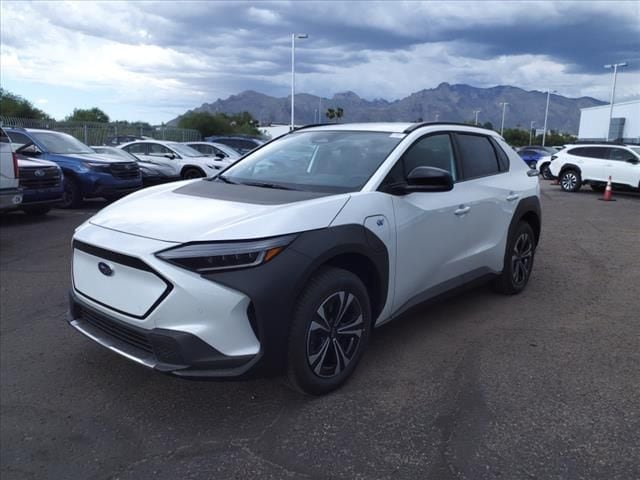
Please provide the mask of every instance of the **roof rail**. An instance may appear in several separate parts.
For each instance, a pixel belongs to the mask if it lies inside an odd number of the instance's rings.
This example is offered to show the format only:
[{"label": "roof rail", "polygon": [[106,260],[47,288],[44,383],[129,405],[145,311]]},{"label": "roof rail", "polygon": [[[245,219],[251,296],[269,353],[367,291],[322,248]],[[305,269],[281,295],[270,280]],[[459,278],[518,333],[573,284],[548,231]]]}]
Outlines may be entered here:
[{"label": "roof rail", "polygon": [[428,126],[449,125],[472,127],[492,131],[491,129],[487,129],[483,127],[464,123],[456,122],[418,122],[420,123],[415,123],[404,130],[403,133],[407,134],[413,132],[419,128]]},{"label": "roof rail", "polygon": [[586,145],[590,144],[607,145],[625,145],[628,144],[621,140],[619,141],[604,141],[584,140],[577,140],[572,144],[577,144]]},{"label": "roof rail", "polygon": [[338,125],[335,123],[318,123],[314,124],[309,124],[298,127],[296,127],[292,130],[290,131],[296,131],[309,128],[323,126],[334,125]]}]

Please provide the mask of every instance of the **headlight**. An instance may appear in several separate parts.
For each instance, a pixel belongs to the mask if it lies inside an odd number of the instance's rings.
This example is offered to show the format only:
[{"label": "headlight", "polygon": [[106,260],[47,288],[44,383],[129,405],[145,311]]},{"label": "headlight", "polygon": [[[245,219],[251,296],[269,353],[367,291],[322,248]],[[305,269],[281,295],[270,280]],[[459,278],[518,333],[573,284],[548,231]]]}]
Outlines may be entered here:
[{"label": "headlight", "polygon": [[109,172],[109,164],[94,162],[82,162],[83,165],[87,168],[96,171],[105,172]]},{"label": "headlight", "polygon": [[296,234],[252,241],[197,243],[184,245],[159,252],[155,255],[159,258],[183,268],[200,273],[215,271],[253,267],[268,262],[284,250],[297,236]]}]

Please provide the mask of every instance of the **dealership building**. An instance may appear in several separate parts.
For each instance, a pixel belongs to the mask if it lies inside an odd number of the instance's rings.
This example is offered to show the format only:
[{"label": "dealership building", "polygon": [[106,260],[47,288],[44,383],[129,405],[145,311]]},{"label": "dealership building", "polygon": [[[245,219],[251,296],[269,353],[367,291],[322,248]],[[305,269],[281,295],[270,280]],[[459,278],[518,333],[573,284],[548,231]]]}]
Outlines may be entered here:
[{"label": "dealership building", "polygon": [[578,139],[588,141],[616,140],[617,141],[621,140],[627,143],[640,144],[640,100],[633,100],[635,101],[623,102],[614,104],[613,113],[610,113],[610,104],[600,106],[581,109]]}]

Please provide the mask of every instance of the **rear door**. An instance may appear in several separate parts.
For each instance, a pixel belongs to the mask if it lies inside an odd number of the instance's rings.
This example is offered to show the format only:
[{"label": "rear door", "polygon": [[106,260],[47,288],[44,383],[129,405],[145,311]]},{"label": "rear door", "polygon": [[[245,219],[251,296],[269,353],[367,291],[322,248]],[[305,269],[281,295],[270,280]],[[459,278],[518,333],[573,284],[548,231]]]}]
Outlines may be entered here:
[{"label": "rear door", "polygon": [[467,250],[464,253],[464,264],[470,278],[502,270],[507,235],[510,222],[520,197],[520,193],[512,175],[508,173],[509,159],[496,141],[485,135],[464,132],[457,132],[455,136],[457,150],[461,163],[460,181],[456,186],[461,205],[468,209],[465,228]]}]

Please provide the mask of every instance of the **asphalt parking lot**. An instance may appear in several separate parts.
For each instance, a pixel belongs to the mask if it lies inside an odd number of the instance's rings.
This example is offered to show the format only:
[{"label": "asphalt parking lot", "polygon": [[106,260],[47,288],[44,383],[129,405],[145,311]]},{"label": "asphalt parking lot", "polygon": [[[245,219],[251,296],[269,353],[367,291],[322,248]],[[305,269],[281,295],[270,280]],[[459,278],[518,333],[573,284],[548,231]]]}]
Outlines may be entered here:
[{"label": "asphalt parking lot", "polygon": [[74,229],[103,204],[91,204],[78,211],[56,211],[41,220],[14,213],[0,219],[0,333],[1,471],[2,479],[278,478],[537,479],[640,479],[640,195],[616,193],[617,203],[600,202],[588,188],[571,195],[543,182],[543,232],[531,281],[523,295],[503,298],[485,286],[416,311],[377,331],[353,379],[342,389],[321,399],[299,396],[277,379],[242,382],[191,382],[157,374],[133,364],[88,341],[65,323],[70,273],[70,238]]}]

